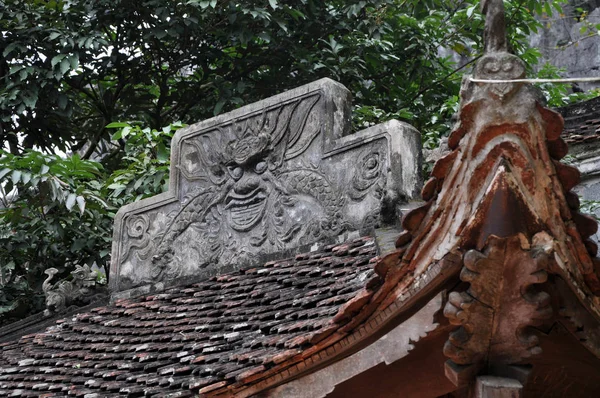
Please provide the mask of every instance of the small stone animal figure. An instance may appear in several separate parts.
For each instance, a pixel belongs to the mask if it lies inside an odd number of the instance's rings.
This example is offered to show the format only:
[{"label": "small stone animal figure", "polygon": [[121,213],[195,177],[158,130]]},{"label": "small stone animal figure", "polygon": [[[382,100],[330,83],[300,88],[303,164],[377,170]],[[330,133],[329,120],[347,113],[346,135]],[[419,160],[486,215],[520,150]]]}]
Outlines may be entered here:
[{"label": "small stone animal figure", "polygon": [[51,281],[58,272],[56,268],[49,268],[44,271],[49,277],[43,282],[42,289],[46,297],[46,308],[44,312],[45,317],[66,309],[70,305],[80,302],[90,302],[90,296],[94,294],[94,289],[96,276],[94,271],[92,271],[88,265],[81,266],[77,265],[74,271],[72,272],[73,280],[69,281],[62,281],[52,285]]}]

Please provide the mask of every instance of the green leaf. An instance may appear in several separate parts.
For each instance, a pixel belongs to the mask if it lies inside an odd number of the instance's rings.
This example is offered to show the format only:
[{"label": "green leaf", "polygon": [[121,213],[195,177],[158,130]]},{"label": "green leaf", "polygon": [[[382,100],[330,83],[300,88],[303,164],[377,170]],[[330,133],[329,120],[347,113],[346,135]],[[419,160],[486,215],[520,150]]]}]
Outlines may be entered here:
[{"label": "green leaf", "polygon": [[71,70],[75,70],[78,68],[79,64],[79,59],[78,55],[73,55],[69,57],[69,61],[71,69]]},{"label": "green leaf", "polygon": [[157,159],[162,162],[165,162],[169,160],[169,151],[168,151],[163,143],[159,143],[157,146]]},{"label": "green leaf", "polygon": [[11,169],[7,168],[2,168],[4,169],[0,169],[0,179],[1,179],[6,175],[11,172]]},{"label": "green leaf", "polygon": [[31,174],[27,172],[22,172],[21,179],[24,184],[28,184],[31,179]]},{"label": "green leaf", "polygon": [[123,184],[117,183],[113,183],[107,186],[109,187],[106,188],[113,190],[124,189],[126,186]]},{"label": "green leaf", "polygon": [[58,105],[61,110],[65,110],[66,109],[68,104],[68,100],[67,96],[61,93],[58,97]]},{"label": "green leaf", "polygon": [[272,9],[274,10],[278,8],[278,4],[277,0],[269,0],[269,3]]},{"label": "green leaf", "polygon": [[219,114],[221,111],[226,101],[224,99],[220,99],[216,104],[214,108],[213,113],[215,116]]},{"label": "green leaf", "polygon": [[119,130],[111,136],[111,139],[114,141],[116,141],[122,138],[122,130]]},{"label": "green leaf", "polygon": [[60,73],[64,75],[70,68],[71,63],[70,62],[68,59],[62,59],[61,63],[60,64]]},{"label": "green leaf", "polygon": [[86,246],[86,242],[87,243],[85,239],[75,239],[73,242],[73,243],[70,248],[70,250],[75,252],[79,251]]},{"label": "green leaf", "polygon": [[78,196],[72,193],[70,194],[69,194],[65,202],[66,208],[70,211],[73,207],[76,201],[76,197]]},{"label": "green leaf", "polygon": [[9,75],[15,74],[17,72],[24,68],[22,65],[11,65],[9,69]]},{"label": "green leaf", "polygon": [[64,59],[65,55],[63,54],[59,54],[55,56],[51,59],[51,66],[54,67]]},{"label": "green leaf", "polygon": [[128,127],[129,125],[128,123],[122,122],[113,122],[109,124],[104,127],[109,129],[112,128],[121,128]]},{"label": "green leaf", "polygon": [[65,206],[67,206],[67,210],[71,210],[75,204],[75,200],[77,199],[77,195],[73,194],[75,193],[70,193],[68,197],[67,195],[67,199],[65,202]]},{"label": "green leaf", "polygon": [[121,134],[122,138],[124,138],[128,136],[132,129],[130,126],[126,126],[121,130]]},{"label": "green leaf", "polygon": [[476,5],[474,5],[472,6],[467,8],[466,13],[466,15],[469,19],[472,16],[476,7]]},{"label": "green leaf", "polygon": [[14,42],[9,44],[8,44],[2,53],[3,57],[7,57],[14,49],[18,47],[18,43]]}]

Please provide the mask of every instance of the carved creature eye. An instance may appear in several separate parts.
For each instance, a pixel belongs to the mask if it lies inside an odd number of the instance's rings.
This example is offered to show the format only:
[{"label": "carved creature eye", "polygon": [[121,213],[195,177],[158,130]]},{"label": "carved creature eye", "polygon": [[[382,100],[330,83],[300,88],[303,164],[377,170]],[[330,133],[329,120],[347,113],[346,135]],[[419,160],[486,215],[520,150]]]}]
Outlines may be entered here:
[{"label": "carved creature eye", "polygon": [[512,70],[514,66],[512,62],[507,62],[502,65],[502,69],[504,72],[508,72]]},{"label": "carved creature eye", "polygon": [[243,175],[243,170],[241,167],[237,166],[228,166],[228,170],[230,174],[235,180],[239,180]]},{"label": "carved creature eye", "polygon": [[255,169],[256,173],[261,174],[265,171],[267,167],[267,163],[264,161],[260,161],[255,165]]},{"label": "carved creature eye", "polygon": [[224,171],[217,165],[210,167],[211,172],[216,176],[218,177],[222,177],[224,173]]},{"label": "carved creature eye", "polygon": [[490,62],[485,65],[485,71],[489,73],[497,73],[500,69],[499,65],[495,62]]}]

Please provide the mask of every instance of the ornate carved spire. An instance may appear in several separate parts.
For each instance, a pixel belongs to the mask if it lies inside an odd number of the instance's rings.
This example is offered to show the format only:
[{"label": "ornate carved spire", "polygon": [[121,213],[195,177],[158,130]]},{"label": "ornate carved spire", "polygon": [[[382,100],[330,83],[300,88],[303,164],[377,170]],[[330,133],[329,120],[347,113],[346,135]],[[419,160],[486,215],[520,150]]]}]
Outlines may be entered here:
[{"label": "ornate carved spire", "polygon": [[[431,272],[448,258],[460,255],[464,264],[459,278],[469,286],[451,293],[444,312],[452,324],[459,326],[450,335],[444,351],[449,360],[447,368],[449,378],[457,383],[472,383],[475,375],[486,370],[511,367],[541,353],[537,335],[532,330],[558,316],[550,301],[560,299],[543,292],[550,273],[565,281],[590,313],[600,320],[599,281],[593,267],[597,246],[588,239],[597,231],[596,222],[578,212],[577,196],[569,191],[580,181],[577,169],[559,162],[567,153],[567,146],[560,136],[563,126],[563,117],[539,104],[540,95],[533,86],[521,83],[474,83],[466,75],[461,90],[461,104],[457,123],[447,142],[451,152],[435,164],[430,179],[423,188],[423,198],[428,203],[408,214],[402,222],[406,231],[397,242],[403,254],[401,267],[409,276],[400,282],[397,295],[404,295],[404,287],[431,280]],[[490,80],[510,80],[525,77],[524,61],[507,52],[503,0],[483,0],[482,9],[486,16],[485,33],[485,53],[474,68],[475,77]]]},{"label": "ornate carved spire", "polygon": [[505,12],[503,0],[482,0],[481,5],[482,12],[485,16],[484,45],[484,50],[486,53],[499,52],[507,52],[507,42],[505,20]]}]

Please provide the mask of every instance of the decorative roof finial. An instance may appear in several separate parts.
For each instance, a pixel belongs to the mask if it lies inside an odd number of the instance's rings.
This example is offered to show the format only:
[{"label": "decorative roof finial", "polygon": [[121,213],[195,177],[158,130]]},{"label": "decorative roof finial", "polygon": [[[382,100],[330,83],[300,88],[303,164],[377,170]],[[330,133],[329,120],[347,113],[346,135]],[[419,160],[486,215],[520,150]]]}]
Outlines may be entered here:
[{"label": "decorative roof finial", "polygon": [[505,12],[503,0],[482,0],[481,5],[482,12],[485,16],[484,41],[484,53],[503,52],[507,52],[507,42],[505,18]]}]

